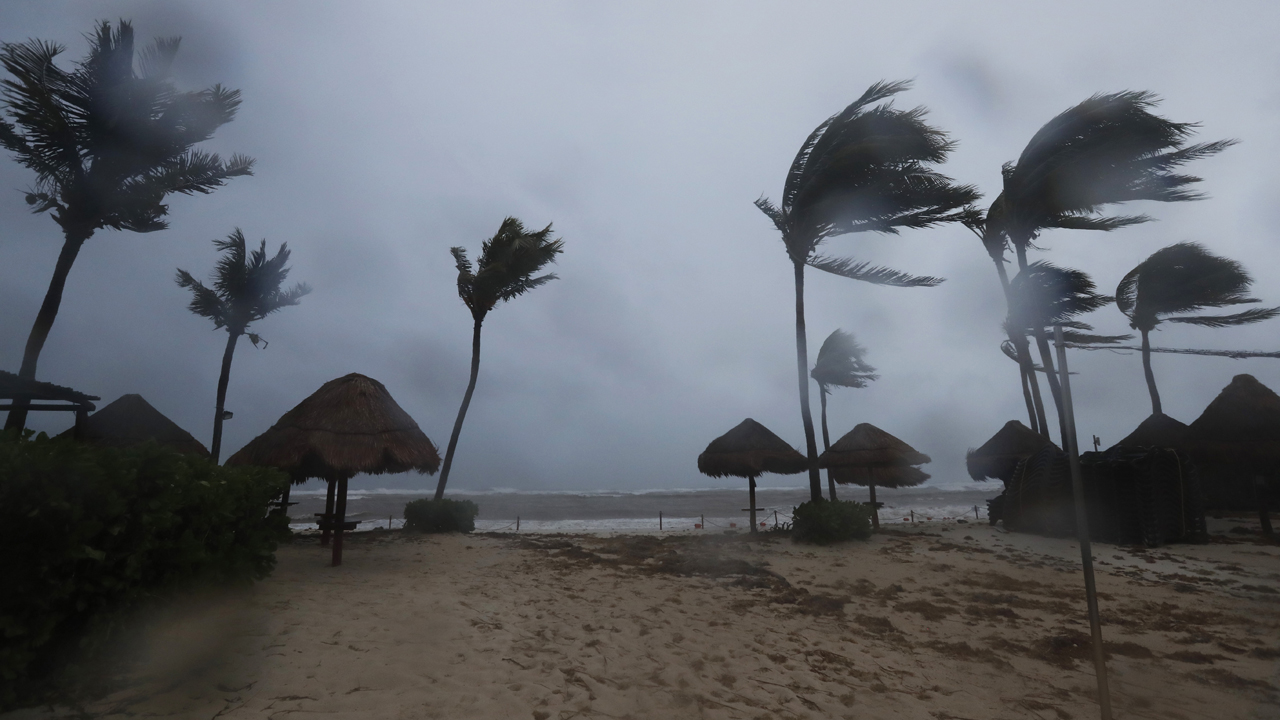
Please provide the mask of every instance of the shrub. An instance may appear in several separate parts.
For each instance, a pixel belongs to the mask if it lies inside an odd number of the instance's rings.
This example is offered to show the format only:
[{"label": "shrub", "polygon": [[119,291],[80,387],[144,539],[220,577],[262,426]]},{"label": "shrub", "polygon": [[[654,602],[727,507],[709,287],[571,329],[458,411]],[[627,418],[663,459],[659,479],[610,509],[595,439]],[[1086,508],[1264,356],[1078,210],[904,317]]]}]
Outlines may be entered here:
[{"label": "shrub", "polygon": [[793,510],[793,529],[792,536],[794,541],[822,545],[853,539],[866,539],[870,537],[872,512],[870,506],[850,501],[832,501],[820,500],[803,503]]},{"label": "shrub", "polygon": [[425,533],[472,532],[475,527],[474,520],[478,512],[478,506],[472,501],[459,501],[448,499],[424,499],[409,502],[404,508],[405,530],[413,530]]},{"label": "shrub", "polygon": [[103,644],[130,609],[197,583],[246,584],[270,574],[278,541],[288,534],[287,517],[267,514],[268,503],[282,492],[289,478],[278,471],[260,468],[228,468],[151,443],[132,449],[106,448],[44,437],[18,439],[11,434],[0,440],[0,575],[5,586],[0,607],[0,708],[47,693],[61,668]]}]

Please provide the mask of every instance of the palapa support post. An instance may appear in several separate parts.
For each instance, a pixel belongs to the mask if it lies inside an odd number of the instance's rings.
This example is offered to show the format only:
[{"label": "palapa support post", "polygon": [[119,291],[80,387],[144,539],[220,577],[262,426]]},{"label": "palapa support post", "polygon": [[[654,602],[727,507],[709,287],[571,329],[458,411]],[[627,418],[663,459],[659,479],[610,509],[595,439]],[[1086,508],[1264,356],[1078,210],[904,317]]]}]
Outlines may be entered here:
[{"label": "palapa support post", "polygon": [[345,515],[347,496],[348,478],[344,476],[338,482],[335,516],[328,521],[332,523],[334,532],[332,558],[331,566],[336,567],[342,565],[343,532],[345,524]]},{"label": "palapa support post", "polygon": [[1074,500],[1077,538],[1080,546],[1086,591],[1086,596],[1099,701],[1102,720],[1112,720],[1107,671],[1094,576],[1085,502],[1068,368],[1061,324],[1055,325],[1054,331],[1065,423],[1064,434],[1068,447],[1064,448],[1068,455]]},{"label": "palapa support post", "polygon": [[751,533],[755,534],[758,530],[757,524],[756,486],[756,479],[753,477],[749,479],[749,497],[750,513]]},{"label": "palapa support post", "polygon": [[[879,527],[878,508],[876,497],[874,480],[868,483],[870,503],[873,511],[872,518],[872,527],[873,531],[878,531]],[[869,477],[874,478],[874,468],[868,468]]]},{"label": "palapa support post", "polygon": [[1258,510],[1261,529],[1263,536],[1269,539],[1274,539],[1273,527],[1269,515],[1269,488],[1265,476],[1261,475],[1255,475],[1253,484],[1255,497]]},{"label": "palapa support post", "polygon": [[334,478],[326,478],[327,482],[327,490],[325,511],[321,519],[321,547],[328,547],[330,544],[331,531],[329,524],[334,520],[335,502],[335,492],[336,482]]},{"label": "palapa support post", "polygon": [[520,516],[517,516],[516,521],[515,530],[516,528],[516,533],[519,533],[520,529]]},{"label": "palapa support post", "polygon": [[663,530],[663,515],[661,510],[659,513],[659,517],[660,531]]}]

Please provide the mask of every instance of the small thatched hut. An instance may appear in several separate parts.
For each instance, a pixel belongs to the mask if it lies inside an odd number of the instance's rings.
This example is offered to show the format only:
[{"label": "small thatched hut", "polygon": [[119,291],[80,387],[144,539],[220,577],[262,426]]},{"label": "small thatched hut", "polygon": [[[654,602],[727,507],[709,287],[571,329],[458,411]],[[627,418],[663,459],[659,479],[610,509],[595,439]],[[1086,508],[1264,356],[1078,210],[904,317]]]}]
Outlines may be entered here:
[{"label": "small thatched hut", "polygon": [[863,485],[869,488],[873,527],[878,529],[878,505],[875,494],[876,485],[890,488],[916,486],[931,477],[922,471],[911,472],[913,466],[931,462],[929,456],[919,452],[900,439],[868,423],[861,423],[841,438],[819,457],[819,467],[832,469],[832,478],[837,482]]},{"label": "small thatched hut", "polygon": [[1275,479],[1280,472],[1280,396],[1250,375],[1237,375],[1189,427],[1184,444],[1193,461],[1201,470],[1207,508],[1237,510],[1258,507],[1265,525],[1269,525],[1266,508],[1276,502]]},{"label": "small thatched hut", "polygon": [[1167,415],[1162,413],[1150,415],[1127,436],[1115,444],[1114,448],[1124,447],[1129,448],[1169,448],[1176,449],[1180,448],[1188,433],[1189,426]]},{"label": "small thatched hut", "polygon": [[747,418],[728,432],[712,441],[697,459],[698,471],[713,477],[741,477],[749,480],[750,521],[752,533],[757,531],[757,507],[755,497],[756,477],[766,472],[781,474],[795,474],[806,471],[808,464],[807,458],[771,431],[751,418]]},{"label": "small thatched hut", "polygon": [[[80,431],[79,440],[104,446],[121,448],[134,446],[149,441],[171,447],[181,453],[209,457],[209,451],[189,433],[161,413],[138,394],[126,394],[86,418]],[[71,437],[76,432],[74,428],[63,432],[59,437]]]},{"label": "small thatched hut", "polygon": [[328,530],[334,530],[333,565],[341,564],[342,531],[350,524],[345,521],[347,481],[357,473],[379,474],[415,471],[433,475],[439,467],[440,458],[436,447],[377,380],[353,373],[329,382],[288,412],[270,429],[250,442],[227,460],[227,465],[254,465],[274,467],[288,472],[296,484],[311,478],[323,478],[329,482],[326,506],[321,525],[327,540]]},{"label": "small thatched hut", "polygon": [[971,478],[977,481],[983,481],[989,478],[999,479],[1007,486],[1019,462],[1035,453],[1052,442],[1032,430],[1017,420],[1010,420],[981,447],[969,451],[966,456],[966,466]]}]

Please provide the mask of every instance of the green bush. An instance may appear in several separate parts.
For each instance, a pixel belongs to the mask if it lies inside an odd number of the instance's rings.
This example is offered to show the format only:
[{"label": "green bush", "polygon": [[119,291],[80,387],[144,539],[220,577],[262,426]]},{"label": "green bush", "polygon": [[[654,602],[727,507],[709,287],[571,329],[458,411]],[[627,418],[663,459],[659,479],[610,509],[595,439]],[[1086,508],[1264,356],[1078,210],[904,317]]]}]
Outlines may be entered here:
[{"label": "green bush", "polygon": [[11,434],[0,440],[0,584],[0,708],[40,698],[64,666],[101,646],[129,610],[197,583],[246,584],[271,573],[277,543],[288,535],[287,517],[267,514],[268,503],[282,492],[289,478],[277,471],[263,468],[228,468],[151,443],[124,451],[43,437],[18,439]]},{"label": "green bush", "polygon": [[870,537],[872,510],[868,505],[850,501],[832,501],[821,500],[803,503],[794,509],[792,535],[796,542],[823,545],[851,539],[866,539]]},{"label": "green bush", "polygon": [[478,506],[472,501],[457,501],[443,498],[439,500],[425,498],[407,503],[404,511],[405,529],[426,533],[471,532],[475,529],[474,519],[478,513]]}]

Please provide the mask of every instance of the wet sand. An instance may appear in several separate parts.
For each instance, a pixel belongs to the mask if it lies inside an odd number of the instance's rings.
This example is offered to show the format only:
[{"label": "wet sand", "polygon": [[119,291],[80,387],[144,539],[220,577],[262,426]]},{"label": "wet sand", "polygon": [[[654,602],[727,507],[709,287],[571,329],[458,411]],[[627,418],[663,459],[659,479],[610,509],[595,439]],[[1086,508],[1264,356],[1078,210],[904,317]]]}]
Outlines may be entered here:
[{"label": "wet sand", "polygon": [[[1086,718],[1098,716],[1078,551],[1073,541],[1007,533],[983,524],[936,523],[894,528],[867,541],[817,548],[766,535],[586,536],[551,535],[419,536],[387,531],[360,534],[348,540],[345,566],[333,569],[314,538],[282,547],[277,572],[250,591],[180,604],[137,634],[136,660],[114,693],[83,708],[93,717],[287,718],[320,714],[332,718],[900,718],[943,720]],[[1214,543],[1146,550],[1101,544],[1094,548],[1116,718],[1280,718],[1280,546],[1261,543],[1248,519],[1211,520]],[[11,718],[49,716],[48,709],[12,713]]]}]

